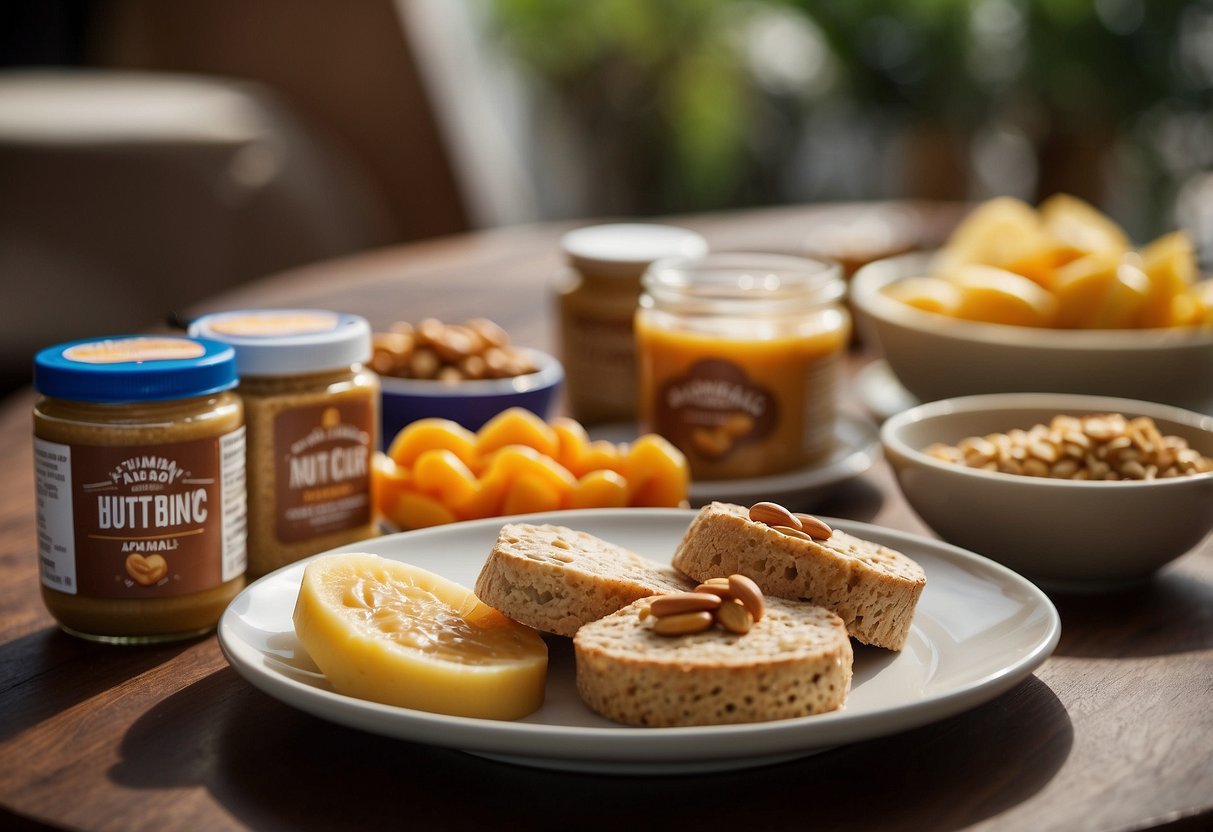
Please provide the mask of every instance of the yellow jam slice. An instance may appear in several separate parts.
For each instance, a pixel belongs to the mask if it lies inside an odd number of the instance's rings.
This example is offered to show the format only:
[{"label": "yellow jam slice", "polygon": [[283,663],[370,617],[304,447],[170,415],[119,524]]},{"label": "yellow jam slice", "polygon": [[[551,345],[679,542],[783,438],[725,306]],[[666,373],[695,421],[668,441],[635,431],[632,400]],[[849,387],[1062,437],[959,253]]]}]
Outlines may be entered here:
[{"label": "yellow jam slice", "polygon": [[337,554],[319,558],[307,565],[294,613],[295,632],[308,653],[339,693],[381,703],[444,714],[502,720],[519,718],[536,710],[543,702],[547,662],[547,647],[537,632],[512,620],[480,601],[469,589],[418,567],[368,554]]}]

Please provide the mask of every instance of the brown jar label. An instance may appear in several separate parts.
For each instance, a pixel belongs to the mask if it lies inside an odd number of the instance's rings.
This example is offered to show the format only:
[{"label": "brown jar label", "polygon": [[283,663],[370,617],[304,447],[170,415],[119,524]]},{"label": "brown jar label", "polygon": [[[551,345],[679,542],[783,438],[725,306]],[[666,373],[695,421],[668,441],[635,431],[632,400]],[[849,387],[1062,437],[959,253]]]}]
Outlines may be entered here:
[{"label": "brown jar label", "polygon": [[372,400],[368,398],[284,409],[274,419],[276,526],[277,538],[283,542],[297,542],[321,535],[367,525],[371,522],[370,465],[374,419]]},{"label": "brown jar label", "polygon": [[656,431],[695,456],[714,461],[724,459],[740,447],[763,439],[771,433],[779,419],[778,400],[772,392],[754,382],[741,367],[727,360],[713,358],[697,361],[684,374],[670,378],[658,389],[654,412]]},{"label": "brown jar label", "polygon": [[148,446],[74,446],[35,439],[35,455],[40,569],[43,584],[63,593],[98,598],[142,599],[186,595],[213,588],[244,574],[246,563],[245,535],[244,428],[224,436]]}]

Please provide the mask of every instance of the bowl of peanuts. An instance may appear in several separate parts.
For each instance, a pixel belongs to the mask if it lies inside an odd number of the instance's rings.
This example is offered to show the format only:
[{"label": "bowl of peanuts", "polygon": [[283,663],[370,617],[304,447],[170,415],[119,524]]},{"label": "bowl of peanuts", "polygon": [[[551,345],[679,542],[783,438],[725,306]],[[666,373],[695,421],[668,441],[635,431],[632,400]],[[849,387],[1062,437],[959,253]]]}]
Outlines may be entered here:
[{"label": "bowl of peanuts", "polygon": [[1193,241],[1183,231],[1172,231],[1140,246],[1133,244],[1122,229],[1095,208],[1071,196],[1058,193],[1035,207],[1005,196],[982,203],[966,216],[938,250],[889,258],[863,266],[850,283],[850,299],[865,342],[877,345],[897,381],[920,401],[998,392],[1069,392],[1161,402],[1213,414],[1213,278],[1202,273]]},{"label": "bowl of peanuts", "polygon": [[498,414],[512,407],[522,407],[545,419],[551,411],[564,378],[563,366],[556,358],[544,352],[512,344],[507,333],[495,322],[482,318],[451,324],[429,317],[415,324],[398,321],[385,332],[374,332],[371,366],[380,376],[382,389],[381,432],[385,445],[407,425],[422,418],[445,418],[474,431]]},{"label": "bowl of peanuts", "polygon": [[881,440],[902,491],[914,511],[942,539],[996,560],[1050,590],[1083,591],[1110,589],[1141,582],[1200,543],[1213,529],[1213,417],[1162,404],[1117,398],[1068,394],[994,394],[947,399],[920,405],[889,418],[881,427]]}]

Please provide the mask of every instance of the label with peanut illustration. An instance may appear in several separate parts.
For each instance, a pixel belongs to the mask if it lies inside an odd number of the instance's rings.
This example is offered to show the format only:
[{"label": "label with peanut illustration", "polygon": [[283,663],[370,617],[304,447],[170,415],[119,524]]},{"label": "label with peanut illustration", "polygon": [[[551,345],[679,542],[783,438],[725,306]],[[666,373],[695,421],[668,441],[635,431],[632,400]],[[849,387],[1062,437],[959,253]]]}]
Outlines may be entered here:
[{"label": "label with peanut illustration", "polygon": [[682,375],[669,378],[658,391],[654,411],[656,431],[693,456],[712,461],[723,459],[744,445],[761,440],[771,433],[779,419],[779,405],[775,395],[749,378],[744,369],[729,361],[713,358],[698,361]]},{"label": "label with peanut illustration", "polygon": [[275,461],[276,534],[281,542],[303,541],[324,534],[367,525],[371,520],[370,483],[370,462],[373,449],[374,415],[370,398],[337,403],[329,403],[286,409],[277,414],[274,421]]},{"label": "label with peanut illustration", "polygon": [[76,446],[35,439],[35,470],[40,571],[43,585],[67,594],[98,598],[138,599],[186,595],[213,588],[243,574],[246,564],[246,507],[244,473],[244,428],[226,435],[183,442],[142,446]]}]

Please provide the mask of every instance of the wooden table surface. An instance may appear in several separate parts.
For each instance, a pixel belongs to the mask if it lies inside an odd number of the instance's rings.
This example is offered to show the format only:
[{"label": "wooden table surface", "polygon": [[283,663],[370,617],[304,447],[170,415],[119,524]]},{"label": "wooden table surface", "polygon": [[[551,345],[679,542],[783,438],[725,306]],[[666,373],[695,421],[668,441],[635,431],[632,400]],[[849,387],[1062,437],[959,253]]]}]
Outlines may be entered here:
[{"label": "wooden table surface", "polygon": [[[940,722],[772,766],[722,774],[661,777],[602,776],[531,769],[359,732],[306,715],[256,690],[227,665],[214,636],[166,646],[121,648],[80,641],[59,631],[40,603],[36,570],[30,391],[12,395],[0,408],[0,644],[0,827],[107,830],[340,829],[404,828],[643,829],[674,823],[685,829],[1078,830],[1213,828],[1213,539],[1171,565],[1144,586],[1114,595],[1053,597],[1064,621],[1060,645],[1036,674],[993,701]],[[507,327],[519,343],[551,347],[554,330],[547,285],[558,264],[557,237],[568,225],[541,225],[484,232],[397,247],[297,270],[225,295],[191,313],[244,305],[313,305],[362,313],[378,328],[399,320],[489,315]],[[854,206],[774,209],[678,219],[704,233],[715,248],[797,250],[809,229],[852,219]],[[899,493],[884,462],[837,489],[814,511],[928,535]],[[935,238],[955,212],[920,205],[926,238]],[[852,371],[872,357],[857,348],[848,365]]]}]

